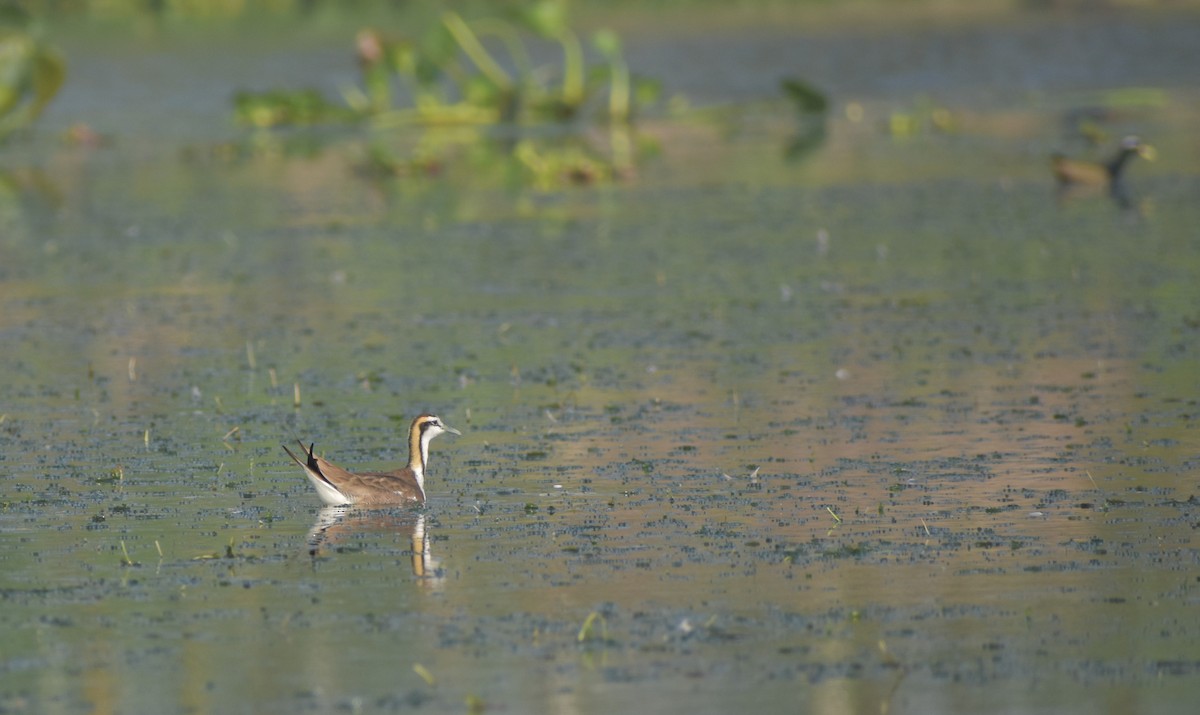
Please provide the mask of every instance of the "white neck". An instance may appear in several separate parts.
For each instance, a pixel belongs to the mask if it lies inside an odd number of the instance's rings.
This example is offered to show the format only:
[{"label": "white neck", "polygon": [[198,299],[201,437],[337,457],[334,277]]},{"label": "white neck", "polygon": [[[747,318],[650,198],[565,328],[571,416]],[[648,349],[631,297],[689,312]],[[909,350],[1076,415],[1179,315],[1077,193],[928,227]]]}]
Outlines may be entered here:
[{"label": "white neck", "polygon": [[419,468],[414,470],[418,475],[418,479],[423,478],[423,472],[428,463],[428,455],[430,442],[439,433],[434,429],[427,429],[421,436],[419,447],[420,461]]},{"label": "white neck", "polygon": [[410,465],[417,483],[423,493],[425,492],[424,485],[424,471],[428,461],[428,455],[430,443],[437,433],[434,429],[426,429],[420,436],[418,447],[419,462]]}]

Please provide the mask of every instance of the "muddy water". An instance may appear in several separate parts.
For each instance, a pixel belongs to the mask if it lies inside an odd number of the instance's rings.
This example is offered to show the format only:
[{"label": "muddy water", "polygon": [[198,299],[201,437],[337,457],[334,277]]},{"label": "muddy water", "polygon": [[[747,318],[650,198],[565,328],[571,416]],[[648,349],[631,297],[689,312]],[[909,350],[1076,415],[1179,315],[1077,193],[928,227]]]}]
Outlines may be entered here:
[{"label": "muddy water", "polygon": [[[891,105],[865,97],[866,119],[831,118],[823,145],[799,162],[784,158],[795,128],[785,108],[643,125],[663,151],[627,184],[546,192],[458,175],[439,180],[362,181],[352,169],[361,138],[341,135],[298,154],[285,139],[257,137],[232,149],[159,137],[87,151],[43,144],[6,175],[0,282],[0,444],[2,448],[0,709],[17,712],[764,711],[878,712],[1191,712],[1200,690],[1197,650],[1196,351],[1200,305],[1194,94],[1171,90],[1166,108],[1132,110],[1111,129],[1154,137],[1163,161],[1135,166],[1127,207],[1100,195],[1055,197],[1044,156],[1060,142],[1059,108],[956,109],[961,131],[894,140],[884,128]],[[403,460],[407,419],[431,409],[465,433],[434,442],[430,505],[420,512],[326,512],[278,445],[300,437],[345,466],[379,467]]]}]

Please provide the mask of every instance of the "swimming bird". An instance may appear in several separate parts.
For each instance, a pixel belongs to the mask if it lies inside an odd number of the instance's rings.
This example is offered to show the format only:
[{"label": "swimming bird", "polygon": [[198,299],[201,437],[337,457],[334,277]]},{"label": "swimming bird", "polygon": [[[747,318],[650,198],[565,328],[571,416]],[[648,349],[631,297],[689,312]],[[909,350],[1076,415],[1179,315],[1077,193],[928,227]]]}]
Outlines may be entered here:
[{"label": "swimming bird", "polygon": [[1129,136],[1122,140],[1117,154],[1106,163],[1097,163],[1071,159],[1059,153],[1052,156],[1052,169],[1060,185],[1064,186],[1073,185],[1104,186],[1118,184],[1129,160],[1135,156],[1140,156],[1148,160],[1153,160],[1157,154],[1152,147],[1143,143],[1135,136]]},{"label": "swimming bird", "polygon": [[303,461],[284,445],[284,450],[302,468],[323,502],[328,505],[373,505],[424,504],[426,500],[424,485],[424,472],[427,465],[429,444],[437,436],[445,432],[460,435],[459,431],[443,423],[439,417],[431,414],[421,414],[413,420],[409,432],[409,458],[407,467],[388,472],[353,473],[315,455],[313,443],[307,448],[299,443],[307,458]]}]

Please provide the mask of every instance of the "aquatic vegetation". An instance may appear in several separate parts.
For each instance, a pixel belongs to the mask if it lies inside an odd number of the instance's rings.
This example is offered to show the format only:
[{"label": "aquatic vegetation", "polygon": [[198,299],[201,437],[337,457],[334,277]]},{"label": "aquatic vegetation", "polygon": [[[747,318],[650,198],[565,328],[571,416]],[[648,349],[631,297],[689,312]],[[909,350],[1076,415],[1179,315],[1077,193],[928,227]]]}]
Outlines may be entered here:
[{"label": "aquatic vegetation", "polygon": [[309,89],[292,91],[277,90],[261,93],[239,92],[234,97],[235,118],[240,122],[258,127],[297,126],[356,120],[357,114],[345,107],[329,101],[317,91]]},{"label": "aquatic vegetation", "polygon": [[925,97],[919,97],[911,107],[892,111],[888,117],[887,128],[889,134],[896,139],[905,139],[931,132],[952,133],[957,130],[957,122],[953,113],[948,109],[933,102]]},{"label": "aquatic vegetation", "polygon": [[[658,101],[659,83],[634,77],[624,59],[620,39],[614,31],[600,30],[590,38],[595,61],[589,65],[584,42],[569,23],[565,2],[545,0],[514,10],[504,17],[468,20],[454,12],[444,12],[435,23],[413,37],[392,37],[374,27],[361,29],[354,40],[361,85],[341,88],[342,104],[329,99],[316,90],[241,92],[234,99],[236,118],[241,123],[260,128],[363,122],[379,132],[405,127],[421,127],[425,132],[448,127],[532,126],[576,124],[607,90],[607,107],[596,107],[595,117],[612,127],[607,151],[599,151],[589,142],[574,137],[567,141],[528,136],[504,143],[505,151],[492,157],[511,164],[531,183],[541,187],[609,181],[632,174],[636,145],[627,130],[638,108]],[[485,133],[469,132],[446,145],[444,131],[422,139],[411,153],[397,152],[376,141],[357,165],[359,174],[374,177],[436,174],[463,147],[491,139]],[[557,44],[562,61],[539,67],[531,61],[533,43],[548,41]]]},{"label": "aquatic vegetation", "polygon": [[413,671],[429,686],[435,686],[437,681],[436,678],[430,670],[421,663],[413,663]]},{"label": "aquatic vegetation", "polygon": [[[1044,159],[1061,128],[1062,100],[995,110],[1029,119],[1023,131],[982,133],[970,101],[992,58],[962,53],[961,92],[939,92],[964,130],[900,143],[887,134],[888,102],[864,93],[869,123],[829,117],[829,141],[796,167],[779,156],[811,104],[803,93],[754,108],[727,104],[728,134],[694,114],[669,123],[638,117],[638,131],[659,136],[668,157],[637,186],[544,196],[495,188],[536,174],[511,154],[526,139],[551,182],[570,168],[546,159],[550,149],[607,157],[606,94],[595,95],[573,123],[589,129],[461,124],[373,129],[370,116],[328,131],[243,130],[234,151],[179,157],[176,141],[212,142],[209,127],[194,138],[170,75],[153,72],[144,95],[171,98],[169,112],[141,103],[122,104],[112,131],[131,132],[153,117],[183,125],[152,144],[121,138],[99,153],[48,143],[11,153],[62,188],[57,205],[20,186],[1,203],[6,354],[0,422],[6,488],[0,498],[5,626],[0,698],[8,710],[533,712],[561,708],[690,712],[818,710],[832,702],[872,711],[1083,712],[1119,710],[1135,695],[1148,711],[1187,714],[1200,683],[1195,648],[1196,403],[1195,166],[1186,161],[1195,103],[1128,122],[1161,145],[1164,162],[1135,178],[1159,203],[1153,219],[1131,225],[1102,205],[1054,206]],[[426,534],[401,514],[349,515],[328,530],[276,445],[294,434],[340,436],[355,464],[388,465],[404,447],[398,430],[426,399],[467,417],[475,435],[447,460],[445,489],[425,513]],[[765,30],[726,34],[714,49],[713,99],[758,90]],[[828,45],[830,67],[851,69],[862,32]],[[189,91],[222,86],[224,66],[199,68]],[[904,36],[902,56],[922,57],[928,38]],[[392,75],[386,107],[411,101]],[[294,68],[274,58],[276,83],[284,88]],[[80,115],[124,99],[96,94]],[[347,180],[368,157],[380,174]],[[997,44],[1030,45],[1009,26]]]},{"label": "aquatic vegetation", "polygon": [[130,557],[124,540],[120,540],[120,547],[122,554],[121,560],[120,562],[122,567],[133,567],[140,566],[140,563],[133,561]]},{"label": "aquatic vegetation", "polygon": [[57,94],[65,79],[66,73],[65,61],[56,49],[43,39],[39,30],[29,16],[14,6],[4,6],[0,11],[0,140],[31,126]]},{"label": "aquatic vegetation", "polygon": [[[607,622],[603,614],[598,611],[592,611],[587,617],[580,628],[576,638],[577,642],[582,643],[598,638],[603,642],[608,640],[608,635]],[[599,635],[597,635],[597,623],[599,623]]]},{"label": "aquatic vegetation", "polygon": [[578,144],[574,144],[561,148],[550,148],[528,139],[518,143],[514,150],[514,156],[529,171],[535,186],[550,188],[562,181],[571,183],[584,184],[608,181],[614,176],[613,166],[602,158]]},{"label": "aquatic vegetation", "polygon": [[805,81],[793,77],[783,79],[780,86],[784,96],[796,110],[796,132],[789,140],[784,150],[784,157],[790,161],[794,161],[807,155],[824,143],[826,135],[826,123],[830,101],[824,93]]},{"label": "aquatic vegetation", "polygon": [[[363,28],[354,38],[362,85],[342,88],[343,107],[314,91],[239,93],[235,101],[237,119],[260,128],[369,118],[382,127],[403,124],[473,124],[565,122],[577,118],[593,96],[608,88],[609,100],[606,116],[612,122],[626,123],[632,119],[637,103],[650,103],[658,99],[658,83],[633,77],[624,61],[619,36],[605,29],[594,33],[591,44],[601,63],[588,67],[582,40],[569,25],[564,1],[542,0],[502,18],[481,18],[470,22],[451,10],[440,15],[439,21],[413,37],[391,37],[377,28]],[[529,37],[558,43],[562,54],[561,65],[534,66],[527,41]],[[412,99],[411,107],[398,105],[393,89],[402,85]],[[499,58],[490,44],[504,48],[505,54]]]},{"label": "aquatic vegetation", "polygon": [[825,94],[808,83],[796,78],[786,78],[781,83],[781,88],[786,98],[790,100],[801,114],[812,115],[822,115],[827,112],[829,103]]},{"label": "aquatic vegetation", "polygon": [[1118,140],[1119,136],[1113,137],[1112,121],[1134,113],[1154,113],[1163,111],[1169,101],[1164,91],[1158,88],[1133,86],[1106,90],[1099,90],[1081,93],[1071,99],[1073,106],[1064,113],[1063,124],[1067,136],[1081,139],[1086,146],[1101,147]]}]

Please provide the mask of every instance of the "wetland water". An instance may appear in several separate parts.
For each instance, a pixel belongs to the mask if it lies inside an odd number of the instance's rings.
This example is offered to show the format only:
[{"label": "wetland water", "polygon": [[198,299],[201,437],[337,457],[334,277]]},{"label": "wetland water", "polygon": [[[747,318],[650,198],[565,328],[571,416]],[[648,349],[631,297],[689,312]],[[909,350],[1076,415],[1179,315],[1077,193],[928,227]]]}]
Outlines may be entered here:
[{"label": "wetland water", "polygon": [[[1200,694],[1200,561],[1196,547],[1200,312],[1197,96],[1166,69],[1158,103],[1116,111],[1111,133],[1139,132],[1159,147],[1161,161],[1133,167],[1128,208],[1101,195],[1055,198],[1046,157],[1061,144],[1067,99],[982,107],[965,85],[942,87],[960,130],[889,137],[886,113],[905,104],[881,94],[840,97],[822,145],[798,161],[784,158],[795,127],[786,110],[760,109],[715,120],[645,122],[662,152],[625,183],[544,192],[456,178],[367,181],[351,171],[358,135],[325,137],[327,146],[297,152],[295,134],[257,135],[226,144],[188,135],[190,96],[146,111],[171,126],[89,150],[48,139],[6,151],[0,274],[0,472],[0,712],[774,712],[1191,713]],[[464,432],[434,442],[426,510],[329,514],[279,446],[299,436],[345,467],[376,468],[404,461],[408,419],[430,409]],[[55,111],[114,112],[100,97],[69,94]],[[82,74],[145,59],[100,54]],[[860,100],[867,118],[850,122],[840,108]],[[271,63],[281,82],[303,59]],[[1095,92],[1106,78],[1090,76],[1077,89]],[[723,45],[733,68],[746,49]],[[648,71],[670,79],[670,58]],[[221,85],[201,68],[197,87]],[[987,46],[1003,56],[1003,31]]]}]

